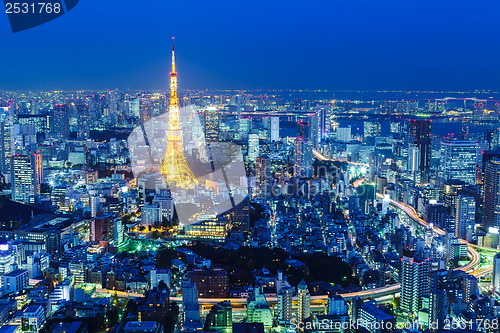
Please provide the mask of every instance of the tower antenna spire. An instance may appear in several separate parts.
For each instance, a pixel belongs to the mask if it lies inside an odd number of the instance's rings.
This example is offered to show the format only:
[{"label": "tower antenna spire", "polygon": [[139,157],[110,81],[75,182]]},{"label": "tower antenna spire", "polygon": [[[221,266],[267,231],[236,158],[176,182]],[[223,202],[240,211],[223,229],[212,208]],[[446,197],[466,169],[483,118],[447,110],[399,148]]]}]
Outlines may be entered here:
[{"label": "tower antenna spire", "polygon": [[175,73],[175,59],[174,42],[174,37],[172,37],[172,73]]}]

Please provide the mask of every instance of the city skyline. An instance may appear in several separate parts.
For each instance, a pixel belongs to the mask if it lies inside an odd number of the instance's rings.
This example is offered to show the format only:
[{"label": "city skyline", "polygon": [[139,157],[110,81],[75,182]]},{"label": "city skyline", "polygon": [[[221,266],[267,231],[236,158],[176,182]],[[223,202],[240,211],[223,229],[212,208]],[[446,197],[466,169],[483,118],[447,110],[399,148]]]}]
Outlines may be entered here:
[{"label": "city skyline", "polygon": [[35,28],[2,35],[10,49],[0,54],[5,65],[0,80],[0,333],[62,332],[117,333],[303,333],[358,332],[385,333],[500,332],[500,88],[493,79],[499,76],[495,7],[489,1],[478,4],[386,1],[254,3],[125,3],[114,0],[98,3],[83,2],[73,9],[78,0],[53,0],[49,3],[5,2],[13,32],[43,22]]}]

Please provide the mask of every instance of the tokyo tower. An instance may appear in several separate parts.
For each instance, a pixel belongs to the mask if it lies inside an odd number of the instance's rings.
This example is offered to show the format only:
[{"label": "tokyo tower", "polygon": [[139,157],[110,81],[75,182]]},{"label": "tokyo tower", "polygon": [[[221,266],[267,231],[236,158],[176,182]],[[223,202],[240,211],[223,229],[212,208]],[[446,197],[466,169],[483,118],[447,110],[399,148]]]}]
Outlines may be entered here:
[{"label": "tokyo tower", "polygon": [[161,173],[165,175],[166,179],[168,185],[174,185],[183,188],[189,188],[199,183],[187,163],[184,154],[182,144],[182,131],[180,130],[179,119],[179,109],[177,89],[177,75],[175,67],[175,63],[174,44],[172,45],[172,70],[170,74],[170,94],[169,117],[169,123],[167,133],[167,146],[164,159],[162,163]]}]

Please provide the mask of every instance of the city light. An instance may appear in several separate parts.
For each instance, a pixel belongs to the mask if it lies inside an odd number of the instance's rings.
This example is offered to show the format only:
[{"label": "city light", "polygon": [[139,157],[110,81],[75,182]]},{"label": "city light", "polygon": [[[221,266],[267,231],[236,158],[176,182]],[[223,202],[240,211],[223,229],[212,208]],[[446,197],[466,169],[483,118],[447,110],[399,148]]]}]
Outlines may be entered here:
[{"label": "city light", "polygon": [[[374,5],[347,2],[248,4],[236,2],[226,6],[159,2],[111,4],[102,0],[94,11],[74,6],[77,0],[62,0],[60,5],[38,3],[39,14],[25,3],[5,1],[6,15],[13,32],[5,31],[0,96],[0,249],[1,332],[219,332],[223,333],[368,332],[499,332],[500,323],[500,91],[496,91],[499,65],[495,59],[498,37],[497,20],[500,4],[470,2],[464,7],[453,3]],[[56,19],[71,10],[72,20],[57,20],[46,33],[16,33]],[[448,56],[460,44],[465,51]],[[466,31],[455,23],[466,22]]]}]

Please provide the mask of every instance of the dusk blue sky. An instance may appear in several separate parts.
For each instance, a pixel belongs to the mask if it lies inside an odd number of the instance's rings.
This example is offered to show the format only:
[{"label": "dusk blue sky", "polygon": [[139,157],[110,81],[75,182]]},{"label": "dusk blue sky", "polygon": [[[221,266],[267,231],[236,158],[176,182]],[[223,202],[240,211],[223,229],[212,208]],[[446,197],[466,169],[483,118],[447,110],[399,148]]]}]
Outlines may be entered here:
[{"label": "dusk blue sky", "polygon": [[463,1],[425,1],[419,0],[375,1],[371,0],[287,1],[234,1],[98,0],[81,0],[77,7],[65,15],[51,22],[24,32],[12,33],[5,13],[0,13],[1,62],[0,89],[89,89],[114,88],[167,89],[170,60],[171,36],[175,36],[180,89],[274,89],[439,90],[500,89],[500,4],[499,0]]}]

